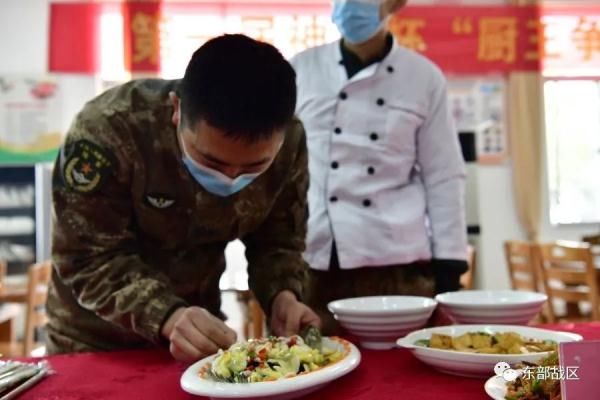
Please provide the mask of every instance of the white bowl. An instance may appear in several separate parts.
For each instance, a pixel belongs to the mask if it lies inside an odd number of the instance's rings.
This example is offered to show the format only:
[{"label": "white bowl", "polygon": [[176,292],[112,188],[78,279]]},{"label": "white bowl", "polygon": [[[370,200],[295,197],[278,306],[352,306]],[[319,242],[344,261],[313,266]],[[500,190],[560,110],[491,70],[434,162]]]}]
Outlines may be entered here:
[{"label": "white bowl", "polygon": [[330,348],[334,348],[343,353],[344,357],[335,363],[313,372],[289,378],[266,382],[248,383],[241,384],[217,382],[201,377],[199,372],[208,363],[213,361],[216,355],[210,356],[192,365],[185,371],[180,380],[180,384],[183,390],[191,394],[209,397],[213,399],[277,400],[287,400],[299,397],[315,391],[332,381],[350,372],[359,365],[361,357],[359,350],[348,341],[338,338],[323,337],[323,345]]},{"label": "white bowl", "polygon": [[522,354],[482,354],[430,348],[414,344],[419,340],[430,339],[433,333],[443,334],[453,336],[458,336],[468,332],[486,332],[490,334],[505,332],[514,332],[526,338],[542,340],[551,340],[558,343],[565,342],[581,341],[582,337],[576,334],[515,325],[454,325],[424,329],[414,332],[397,341],[398,346],[409,349],[416,358],[442,372],[455,375],[471,377],[484,377],[494,373],[494,366],[499,362],[506,362],[511,365],[515,365],[524,361],[529,362],[537,362],[542,359],[549,356],[550,352],[546,352]]},{"label": "white bowl", "polygon": [[370,349],[390,349],[395,347],[396,339],[416,329],[423,327],[431,316],[438,302],[430,298],[411,296],[373,296],[369,297],[352,298],[334,301],[328,304],[328,308],[343,327],[351,334],[357,337],[362,347]]},{"label": "white bowl", "polygon": [[462,324],[498,324],[527,325],[540,311],[547,299],[545,294],[535,292],[504,290],[467,290],[465,291],[450,292],[437,295],[435,299],[440,303],[440,308],[454,322]]}]

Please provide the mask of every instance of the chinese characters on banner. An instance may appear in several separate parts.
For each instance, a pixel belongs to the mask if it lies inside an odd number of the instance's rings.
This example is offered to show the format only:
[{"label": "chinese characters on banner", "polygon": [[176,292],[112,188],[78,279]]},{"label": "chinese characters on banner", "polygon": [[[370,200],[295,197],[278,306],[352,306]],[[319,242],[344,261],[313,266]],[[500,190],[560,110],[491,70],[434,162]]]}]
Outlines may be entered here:
[{"label": "chinese characters on banner", "polygon": [[162,6],[160,2],[146,2],[128,1],[123,4],[123,12],[125,48],[125,62],[127,69],[133,73],[160,73],[160,61],[161,57],[160,53],[161,39],[160,35],[161,11]]},{"label": "chinese characters on banner", "polygon": [[541,68],[546,75],[600,76],[600,7],[575,8],[497,7],[408,7],[397,14],[390,22],[390,29],[404,46],[422,53],[434,61],[447,73],[466,74],[537,70]]},{"label": "chinese characters on banner", "polygon": [[[390,28],[400,43],[430,58],[449,74],[480,74],[494,72],[526,71],[543,69],[545,75],[598,76],[600,67],[600,5],[585,7],[533,7],[496,6],[486,7],[449,6],[408,6],[390,20]],[[147,72],[181,76],[181,66],[186,64],[192,51],[210,38],[225,33],[241,32],[276,45],[287,58],[306,48],[335,40],[340,36],[331,21],[329,3],[307,5],[299,2],[264,3],[230,2],[161,2],[132,0],[124,3],[122,10],[126,53],[125,64],[132,73]],[[53,3],[51,9],[51,72],[90,72],[88,63],[69,56],[72,48],[90,48],[88,35],[72,35],[59,27],[59,21],[76,19],[78,12],[84,19],[89,13],[89,6],[84,3]],[[69,65],[64,67],[60,60],[69,57]],[[100,14],[109,7],[103,4],[97,9]],[[186,57],[181,56],[185,49]]]},{"label": "chinese characters on banner", "polygon": [[600,7],[594,10],[566,13],[559,14],[550,10],[543,18],[545,49],[543,67],[545,76],[585,76],[596,77],[600,76]]},{"label": "chinese characters on banner", "polygon": [[390,21],[390,29],[400,43],[407,47],[422,53],[435,61],[445,72],[468,74],[495,72],[508,72],[514,70],[538,70],[540,65],[539,19],[536,7],[428,7],[426,12],[423,7],[410,7],[402,11]]},{"label": "chinese characters on banner", "polygon": [[168,78],[177,78],[181,76],[191,54],[203,43],[211,38],[224,33],[242,32],[247,35],[257,39],[271,43],[277,47],[285,57],[290,57],[304,49],[335,40],[340,37],[337,30],[326,15],[311,15],[307,14],[263,16],[245,15],[227,15],[223,16],[206,14],[195,16],[177,12],[172,12],[166,7],[165,14],[162,25],[161,60],[161,76]]}]

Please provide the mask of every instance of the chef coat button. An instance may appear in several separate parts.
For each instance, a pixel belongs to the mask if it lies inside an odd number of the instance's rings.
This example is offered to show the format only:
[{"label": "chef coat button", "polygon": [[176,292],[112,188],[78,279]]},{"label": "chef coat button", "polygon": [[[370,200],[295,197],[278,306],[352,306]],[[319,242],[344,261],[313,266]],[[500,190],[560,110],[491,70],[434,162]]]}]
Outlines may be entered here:
[{"label": "chef coat button", "polygon": [[384,99],[380,98],[377,101],[377,105],[379,106],[383,106],[385,103]]},{"label": "chef coat button", "polygon": [[329,200],[331,201],[329,202],[337,202],[338,200],[339,199],[335,196],[331,196]]},{"label": "chef coat button", "polygon": [[367,171],[369,175],[373,175],[375,172],[375,168],[371,166],[369,167],[368,167]]},{"label": "chef coat button", "polygon": [[370,207],[372,203],[370,199],[366,199],[364,200],[363,201],[363,206],[366,207]]},{"label": "chef coat button", "polygon": [[387,70],[389,73],[393,73],[394,71],[394,70],[393,66],[387,66]]},{"label": "chef coat button", "polygon": [[373,142],[374,141],[378,140],[378,136],[379,137],[377,133],[374,132],[370,134],[370,138]]},{"label": "chef coat button", "polygon": [[346,92],[341,92],[339,96],[341,100],[346,100],[347,98],[348,97]]},{"label": "chef coat button", "polygon": [[339,163],[337,161],[333,161],[331,164],[332,169],[337,169],[339,167]]},{"label": "chef coat button", "polygon": [[335,134],[341,134],[342,132],[341,128],[337,127],[334,129]]},{"label": "chef coat button", "polygon": [[341,61],[340,59],[338,63],[340,64],[338,65],[344,65],[344,63],[343,59]]}]

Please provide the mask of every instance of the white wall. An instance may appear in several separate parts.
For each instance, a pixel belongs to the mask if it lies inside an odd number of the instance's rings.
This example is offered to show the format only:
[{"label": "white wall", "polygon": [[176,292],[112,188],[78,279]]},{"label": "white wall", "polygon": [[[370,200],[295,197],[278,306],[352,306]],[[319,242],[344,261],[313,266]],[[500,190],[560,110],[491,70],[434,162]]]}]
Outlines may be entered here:
[{"label": "white wall", "polygon": [[4,74],[11,73],[45,73],[47,64],[48,30],[48,0],[0,0],[0,73]]},{"label": "white wall", "polygon": [[[48,72],[49,0],[0,0],[0,75],[28,75],[33,77],[42,76]],[[61,97],[64,131],[68,127],[75,113],[82,107],[85,102],[96,94],[96,81],[94,76],[74,74],[60,74],[55,76],[58,80],[59,88],[69,95]]]}]

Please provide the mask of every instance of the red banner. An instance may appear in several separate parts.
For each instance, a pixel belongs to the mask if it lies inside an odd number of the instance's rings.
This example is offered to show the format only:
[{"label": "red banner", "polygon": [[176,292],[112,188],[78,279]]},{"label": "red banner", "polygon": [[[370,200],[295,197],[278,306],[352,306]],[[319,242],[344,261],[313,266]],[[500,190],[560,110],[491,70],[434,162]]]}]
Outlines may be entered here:
[{"label": "red banner", "polygon": [[522,71],[543,69],[546,75],[600,76],[600,7],[563,7],[541,8],[533,6],[521,7],[502,6],[498,7],[409,7],[399,12],[390,22],[390,28],[402,45],[420,52],[435,62],[447,73],[467,74],[478,73]]},{"label": "red banner", "polygon": [[408,7],[397,14],[390,22],[390,29],[404,46],[420,52],[437,63],[446,73],[472,73],[505,72],[516,70],[538,70],[540,66],[540,38],[538,7]]},{"label": "red banner", "polygon": [[49,54],[48,59],[50,71],[55,72],[84,73],[92,74],[97,72],[99,67],[100,29],[101,5],[93,3],[54,3],[50,4]]},{"label": "red banner", "polygon": [[[98,21],[102,12],[119,13],[123,16],[123,25],[109,29],[123,29],[125,48],[124,63],[127,70],[136,73],[164,74],[165,70],[181,72],[192,51],[208,38],[233,30],[273,43],[289,56],[307,46],[313,46],[339,37],[329,18],[330,7],[328,2],[316,5],[282,1],[278,3],[236,1],[212,2],[169,2],[128,0],[121,8],[107,7],[107,3],[60,3],[51,5],[50,71],[96,73],[99,55],[98,36]],[[600,76],[600,7],[554,7],[550,8],[501,6],[483,7],[449,6],[412,6],[401,10],[390,22],[390,28],[400,43],[425,55],[450,74],[478,74],[500,72],[543,70],[544,74],[550,76]],[[171,53],[161,55],[161,48]]]},{"label": "red banner", "polygon": [[142,2],[129,0],[123,4],[123,10],[125,41],[125,64],[127,69],[133,73],[154,73],[158,74],[160,71],[160,36],[161,2]]}]

